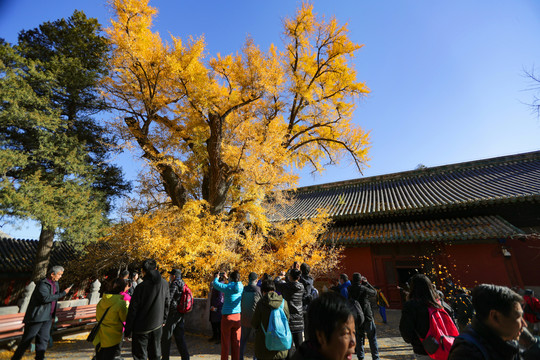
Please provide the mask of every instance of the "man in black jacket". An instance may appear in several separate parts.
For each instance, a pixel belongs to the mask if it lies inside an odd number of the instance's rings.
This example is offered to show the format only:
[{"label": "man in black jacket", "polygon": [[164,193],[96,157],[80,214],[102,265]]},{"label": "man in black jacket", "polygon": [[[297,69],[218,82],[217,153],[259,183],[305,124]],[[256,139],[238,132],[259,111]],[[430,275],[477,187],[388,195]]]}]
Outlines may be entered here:
[{"label": "man in black jacket", "polygon": [[472,360],[480,359],[507,360],[520,360],[518,341],[523,328],[527,326],[523,318],[523,311],[521,305],[523,301],[522,297],[507,287],[488,284],[483,284],[474,288],[472,292],[472,302],[476,312],[471,325],[466,331],[456,338],[449,354],[449,360],[459,360],[463,359]]},{"label": "man in black jacket", "polygon": [[[295,348],[298,350],[303,340],[304,321],[302,305],[302,300],[304,292],[304,286],[299,281],[301,274],[300,270],[292,268],[288,273],[288,282],[276,282],[276,290],[281,293],[283,297],[287,302],[289,311],[289,324]],[[292,351],[289,349],[288,358],[292,358]]]},{"label": "man in black jacket", "polygon": [[354,299],[360,303],[364,316],[364,322],[363,329],[356,332],[356,352],[359,360],[364,360],[364,342],[366,335],[367,335],[373,360],[378,360],[379,356],[378,345],[376,335],[376,329],[372,310],[371,306],[370,297],[376,296],[376,289],[369,283],[365,277],[362,277],[360,273],[353,273],[352,284],[348,289],[350,299]]},{"label": "man in black jacket", "polygon": [[256,306],[262,295],[260,288],[256,285],[258,276],[255,272],[251,272],[248,277],[248,284],[244,287],[241,300],[241,329],[240,352],[239,360],[243,360],[247,342],[252,332],[253,328],[251,323]]},{"label": "man in black jacket", "polygon": [[[304,328],[307,328],[308,324],[307,323],[307,311],[310,304],[314,299],[317,295],[314,296],[314,293],[317,291],[314,286],[314,280],[310,273],[310,267],[307,263],[302,263],[300,267],[301,275],[299,281],[304,287],[304,293],[302,301],[303,302],[304,324]],[[304,339],[308,341],[308,333],[304,331]]]},{"label": "man in black jacket", "polygon": [[314,279],[309,274],[310,272],[310,268],[308,264],[302,263],[300,267],[301,275],[299,282],[304,286],[303,303],[303,310],[306,315],[308,307],[313,298],[312,294],[314,287]]},{"label": "man in black jacket", "polygon": [[177,307],[183,294],[185,282],[182,279],[182,273],[180,269],[174,269],[169,272],[170,276],[169,290],[170,300],[169,312],[166,323],[164,327],[161,341],[162,353],[162,360],[169,360],[170,356],[170,350],[172,338],[174,336],[178,350],[181,356],[182,360],[189,360],[189,354],[185,338],[184,314],[180,313],[177,309]]},{"label": "man in black jacket", "polygon": [[156,270],[157,266],[155,260],[149,259],[143,262],[141,272],[143,280],[136,288],[131,299],[128,311],[125,328],[125,336],[130,337],[133,333],[132,346],[132,355],[134,360],[158,360],[161,356],[161,340],[163,324],[165,323],[168,315],[169,305],[169,289],[167,281],[161,277],[160,273]]},{"label": "man in black jacket", "polygon": [[23,322],[25,322],[24,333],[17,349],[11,360],[20,360],[30,345],[34,337],[36,338],[35,345],[35,359],[40,360],[44,359],[44,355],[48,345],[52,323],[55,316],[58,300],[63,297],[70,291],[71,286],[60,293],[58,281],[63,276],[64,268],[60,266],[53,266],[48,272],[47,278],[40,280],[32,294]]}]

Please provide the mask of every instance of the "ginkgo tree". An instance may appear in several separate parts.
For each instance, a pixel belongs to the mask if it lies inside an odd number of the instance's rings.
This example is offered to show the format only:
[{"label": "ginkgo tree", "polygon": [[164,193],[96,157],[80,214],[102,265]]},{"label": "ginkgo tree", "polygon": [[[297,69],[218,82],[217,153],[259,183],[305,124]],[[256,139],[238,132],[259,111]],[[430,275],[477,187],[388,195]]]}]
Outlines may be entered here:
[{"label": "ginkgo tree", "polygon": [[[144,235],[153,240],[139,247],[139,256],[154,256],[169,264],[178,252],[167,250],[167,256],[157,256],[160,251],[165,251],[164,242],[171,242],[184,251],[188,251],[189,234],[174,234],[171,223],[178,221],[203,243],[209,238],[219,238],[209,250],[208,257],[223,247],[231,250],[230,256],[216,256],[213,266],[226,263],[238,266],[249,259],[248,251],[255,243],[260,259],[286,253],[289,260],[302,255],[302,249],[316,244],[328,221],[326,217],[287,224],[270,220],[271,204],[277,204],[278,191],[295,186],[299,177],[294,172],[307,166],[318,172],[347,156],[360,170],[366,162],[370,135],[352,122],[355,101],[370,91],[357,77],[352,61],[355,52],[361,47],[349,39],[347,26],[339,24],[336,19],[327,20],[314,14],[312,5],[303,3],[293,18],[284,20],[284,46],[281,50],[273,45],[264,52],[250,37],[236,54],[206,57],[204,37],[183,39],[171,36],[171,42],[165,42],[152,28],[152,22],[158,11],[145,0],[113,0],[111,4],[116,15],[107,31],[112,48],[109,74],[102,87],[112,107],[119,111],[121,120],[114,124],[122,135],[140,149],[151,170],[141,182],[148,185],[142,190],[156,204],[134,213],[130,223],[121,225],[122,235],[133,234],[140,240]],[[318,246],[322,258],[330,257],[330,251]],[[176,258],[175,263],[187,266],[186,258]],[[204,218],[205,226],[194,225],[197,218]],[[293,250],[281,240],[299,245]],[[165,221],[170,225],[162,228],[155,223]],[[157,240],[160,236],[166,237],[163,243]]]}]

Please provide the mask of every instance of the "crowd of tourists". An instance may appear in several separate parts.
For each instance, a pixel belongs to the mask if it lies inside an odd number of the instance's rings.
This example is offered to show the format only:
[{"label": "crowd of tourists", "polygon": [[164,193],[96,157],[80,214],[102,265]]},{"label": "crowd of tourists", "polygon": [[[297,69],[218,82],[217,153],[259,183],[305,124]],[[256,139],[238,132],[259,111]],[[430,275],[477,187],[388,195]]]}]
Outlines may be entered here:
[{"label": "crowd of tourists", "polygon": [[[490,284],[482,284],[475,287],[469,295],[465,289],[458,290],[450,297],[454,306],[445,302],[444,293],[438,291],[427,275],[417,274],[410,279],[405,302],[402,309],[399,327],[403,339],[413,347],[414,355],[417,360],[437,359],[442,360],[480,360],[484,359],[503,360],[525,360],[540,359],[540,342],[538,336],[538,324],[540,320],[540,303],[531,290],[526,290],[524,297],[507,287]],[[526,327],[531,328],[532,334]]]},{"label": "crowd of tourists", "polygon": [[[335,285],[320,293],[315,288],[309,265],[295,262],[291,268],[275,277],[250,273],[244,285],[239,272],[215,272],[209,295],[209,319],[212,330],[211,342],[221,343],[221,360],[243,360],[247,343],[253,333],[255,337],[254,359],[329,360],[351,360],[354,353],[361,360],[365,358],[364,344],[367,337],[372,359],[380,359],[374,314],[377,307],[383,323],[387,323],[386,310],[389,304],[381,289],[370,284],[367,278],[355,272],[350,281],[346,274],[341,274]],[[502,359],[523,360],[540,359],[540,343],[538,335],[540,320],[540,302],[531,290],[526,290],[523,296],[506,287],[488,284],[477,285],[470,293],[464,288],[454,288],[450,297],[438,290],[426,275],[417,274],[411,278],[404,292],[406,299],[402,309],[399,330],[405,342],[411,344],[416,359],[458,360],[465,359]],[[121,359],[121,346],[124,339],[131,341],[131,353],[134,360],[169,359],[172,339],[174,338],[182,360],[189,360],[189,351],[186,344],[184,315],[193,308],[193,297],[178,268],[169,271],[169,281],[163,279],[154,260],[150,259],[142,263],[141,276],[127,272],[108,282],[96,309],[97,324],[88,337],[95,347],[97,360]],[[35,359],[44,359],[58,300],[67,294],[71,287],[60,291],[58,283],[64,272],[62,267],[54,266],[37,286],[32,296],[24,319],[25,331],[12,359],[21,359],[32,340],[36,338]]]}]

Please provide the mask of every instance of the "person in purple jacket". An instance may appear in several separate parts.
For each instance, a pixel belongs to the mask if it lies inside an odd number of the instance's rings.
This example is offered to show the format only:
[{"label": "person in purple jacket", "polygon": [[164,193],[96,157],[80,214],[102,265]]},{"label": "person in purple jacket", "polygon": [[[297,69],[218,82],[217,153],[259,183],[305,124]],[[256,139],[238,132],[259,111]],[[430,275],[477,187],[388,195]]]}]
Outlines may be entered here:
[{"label": "person in purple jacket", "polygon": [[[211,342],[216,342],[218,345],[221,341],[221,325],[222,309],[224,301],[224,297],[223,293],[214,288],[211,284],[210,301],[210,305],[209,320],[211,324],[212,330],[212,337],[208,340]],[[218,281],[223,282],[224,280],[222,276],[220,276]],[[220,272],[215,272],[214,277],[218,275]]]}]

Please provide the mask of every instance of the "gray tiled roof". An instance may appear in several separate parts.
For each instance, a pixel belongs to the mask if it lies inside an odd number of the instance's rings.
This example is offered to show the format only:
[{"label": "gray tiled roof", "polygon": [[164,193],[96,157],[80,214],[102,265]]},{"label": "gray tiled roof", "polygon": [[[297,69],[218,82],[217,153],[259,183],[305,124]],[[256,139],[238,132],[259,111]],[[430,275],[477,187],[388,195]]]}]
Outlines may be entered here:
[{"label": "gray tiled roof", "polygon": [[314,217],[320,209],[325,209],[333,219],[356,219],[395,215],[406,215],[471,207],[521,201],[540,202],[540,151],[528,153],[417,170],[340,182],[300,188],[295,192],[296,201],[290,206],[281,210],[281,218],[273,220],[290,220]]},{"label": "gray tiled roof", "polygon": [[[0,238],[0,273],[32,273],[34,262],[37,250],[38,240],[33,240],[6,238]],[[50,265],[65,265],[67,261],[75,258],[75,250],[69,245],[63,242],[58,242],[54,241],[51,256]]]},{"label": "gray tiled roof", "polygon": [[381,244],[386,243],[422,242],[441,241],[447,242],[452,241],[462,241],[496,239],[502,239],[518,234],[524,234],[522,231],[498,216],[477,216],[479,217],[456,218],[376,224],[369,224],[337,227],[333,227],[323,235],[323,240],[327,242],[346,246],[365,245],[373,243]]}]

